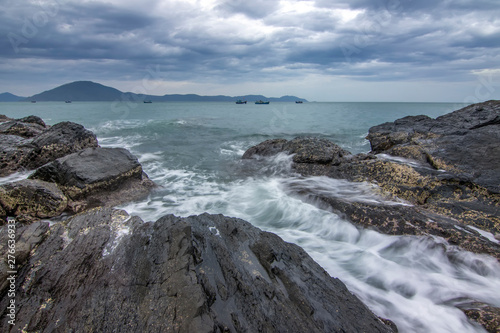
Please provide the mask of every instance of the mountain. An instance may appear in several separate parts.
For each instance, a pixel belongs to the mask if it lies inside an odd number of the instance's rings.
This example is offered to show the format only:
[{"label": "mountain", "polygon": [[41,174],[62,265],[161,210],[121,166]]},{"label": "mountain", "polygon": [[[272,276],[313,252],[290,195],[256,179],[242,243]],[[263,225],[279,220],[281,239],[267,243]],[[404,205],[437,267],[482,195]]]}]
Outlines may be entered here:
[{"label": "mountain", "polygon": [[156,102],[176,101],[205,102],[221,102],[223,101],[232,102],[239,99],[250,101],[262,100],[274,102],[291,102],[299,100],[307,103],[307,100],[293,96],[285,96],[278,98],[269,98],[262,95],[252,95],[238,96],[234,97],[221,95],[215,96],[204,96],[193,94],[169,94],[161,96],[136,94],[128,92],[122,92],[114,88],[90,81],[75,81],[32,96],[24,100],[47,101],[131,101],[141,102],[144,100],[150,100]]},{"label": "mountain", "polygon": [[1,93],[0,96],[0,102],[15,102],[20,101],[25,99],[25,97],[22,97],[14,95],[10,93],[6,92],[7,93]]},{"label": "mountain", "polygon": [[74,101],[113,101],[121,98],[123,94],[122,92],[114,88],[109,87],[90,81],[78,81],[69,83],[41,93],[29,97],[28,99],[39,101],[65,101],[69,100]]}]

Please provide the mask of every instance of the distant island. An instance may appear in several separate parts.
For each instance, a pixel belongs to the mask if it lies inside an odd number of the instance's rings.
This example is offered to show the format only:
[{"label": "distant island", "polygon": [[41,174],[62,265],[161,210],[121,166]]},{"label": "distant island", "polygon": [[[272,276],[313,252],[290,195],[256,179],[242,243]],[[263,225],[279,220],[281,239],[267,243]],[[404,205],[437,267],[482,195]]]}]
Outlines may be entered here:
[{"label": "distant island", "polygon": [[251,101],[264,100],[274,102],[293,102],[298,101],[307,102],[307,100],[296,96],[268,97],[261,95],[229,96],[222,95],[212,96],[203,96],[195,94],[168,94],[161,96],[131,93],[132,92],[121,92],[120,90],[90,81],[75,81],[40,93],[29,97],[25,97],[17,96],[7,92],[0,94],[0,102],[33,101],[132,101],[141,102],[145,100],[153,102],[228,102],[239,100]]}]

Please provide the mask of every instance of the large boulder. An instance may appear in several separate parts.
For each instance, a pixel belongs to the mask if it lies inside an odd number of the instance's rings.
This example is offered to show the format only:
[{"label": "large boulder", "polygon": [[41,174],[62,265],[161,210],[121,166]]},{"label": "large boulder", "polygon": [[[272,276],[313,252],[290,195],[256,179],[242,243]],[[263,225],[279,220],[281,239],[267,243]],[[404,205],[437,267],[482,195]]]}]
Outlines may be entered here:
[{"label": "large boulder", "polygon": [[[121,211],[107,208],[99,208],[73,217],[64,223],[54,225],[18,271],[16,282],[16,325],[28,331],[126,332],[392,332],[374,315],[337,279],[332,278],[298,246],[286,243],[274,234],[263,232],[244,221],[219,215],[203,215],[184,218],[168,215],[155,222],[146,223]],[[9,331],[8,317],[3,314],[0,324],[2,331]],[[5,314],[9,299],[5,297],[0,300],[0,307]]]},{"label": "large boulder", "polygon": [[7,216],[15,216],[18,222],[31,222],[35,220],[57,216],[61,214],[66,209],[68,202],[67,198],[56,184],[38,180],[32,180],[27,179],[12,183],[0,186],[0,217],[3,224]]},{"label": "large boulder", "polygon": [[7,118],[0,122],[0,177],[6,176],[18,171],[35,169],[58,158],[78,151],[88,147],[97,147],[98,143],[95,135],[81,125],[70,122],[65,122],[59,123],[53,126],[47,126],[40,117],[32,116],[15,120]]},{"label": "large boulder", "polygon": [[370,128],[368,136],[374,153],[385,153],[395,156],[411,158],[436,168],[467,176],[473,182],[493,193],[500,194],[500,101],[489,101],[479,104],[475,104],[435,119],[424,116],[408,117]]},{"label": "large boulder", "polygon": [[62,122],[55,125],[40,135],[33,139],[31,143],[34,148],[23,164],[23,166],[29,169],[34,169],[43,165],[56,159],[89,147],[97,147],[98,143],[95,134],[83,127],[82,125],[71,122]]},{"label": "large boulder", "polygon": [[[76,153],[67,155],[41,167],[28,178],[37,179],[57,184],[64,194],[74,202],[83,201],[84,208],[101,205],[112,206],[139,198],[147,194],[154,185],[143,171],[140,162],[128,150],[121,148],[102,148],[98,147],[84,149]],[[83,209],[79,207],[77,211]]]}]

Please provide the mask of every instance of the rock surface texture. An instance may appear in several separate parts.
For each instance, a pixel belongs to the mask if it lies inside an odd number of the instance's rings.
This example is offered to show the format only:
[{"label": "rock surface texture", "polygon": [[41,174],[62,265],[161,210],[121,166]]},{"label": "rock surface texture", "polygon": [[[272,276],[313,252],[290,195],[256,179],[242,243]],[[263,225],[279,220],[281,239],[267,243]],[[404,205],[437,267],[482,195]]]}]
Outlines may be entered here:
[{"label": "rock surface texture", "polygon": [[18,222],[29,223],[44,218],[55,217],[64,212],[74,213],[98,206],[112,206],[135,200],[148,194],[155,185],[146,175],[136,157],[123,148],[99,148],[96,136],[81,125],[70,122],[62,122],[50,127],[45,124],[41,118],[31,116],[16,120],[5,117],[0,117],[0,153],[1,159],[0,176],[5,176],[18,171],[39,168],[28,179],[0,186],[0,217],[4,224],[6,216],[14,216]]},{"label": "rock surface texture", "polygon": [[[181,218],[169,215],[154,222],[145,223],[136,217],[130,217],[126,212],[109,208],[99,208],[74,216],[65,222],[48,227],[47,223],[38,223],[20,228],[18,243],[27,253],[21,260],[16,284],[17,326],[28,332],[42,331],[101,332],[392,332],[391,328],[374,315],[336,279],[332,278],[298,246],[286,243],[274,234],[263,232],[244,221],[217,215],[204,215]],[[12,330],[5,317],[8,297],[2,297],[0,303],[2,313],[0,326],[3,333]],[[0,294],[5,295],[6,286],[2,285]]]},{"label": "rock surface texture", "polygon": [[[350,201],[326,192],[298,186],[292,190],[332,209],[356,224],[389,234],[430,235],[443,237],[451,244],[473,252],[489,254],[500,260],[500,101],[491,101],[476,104],[434,119],[425,116],[407,117],[371,128],[367,137],[371,141],[372,153],[353,155],[327,140],[315,138],[298,138],[289,141],[281,139],[269,140],[247,150],[242,158],[251,159],[283,153],[294,154],[292,170],[303,176],[323,176],[357,182],[376,184],[378,193],[382,199],[378,202]],[[477,319],[491,332],[499,332],[500,328],[493,329],[484,323],[484,318],[491,318],[495,322],[500,322],[499,309],[486,307],[481,310],[466,312],[470,317]]]}]

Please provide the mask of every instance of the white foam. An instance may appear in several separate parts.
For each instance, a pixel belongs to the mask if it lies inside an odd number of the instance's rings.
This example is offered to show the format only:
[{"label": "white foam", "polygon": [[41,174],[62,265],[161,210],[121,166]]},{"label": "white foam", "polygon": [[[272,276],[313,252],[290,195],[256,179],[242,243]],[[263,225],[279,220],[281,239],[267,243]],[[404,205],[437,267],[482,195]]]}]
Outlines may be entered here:
[{"label": "white foam", "polygon": [[488,232],[473,226],[468,225],[467,228],[473,229],[474,230],[481,234],[481,236],[485,237],[486,238],[490,241],[495,243],[500,244],[500,241],[497,239],[495,237],[492,233]]}]

